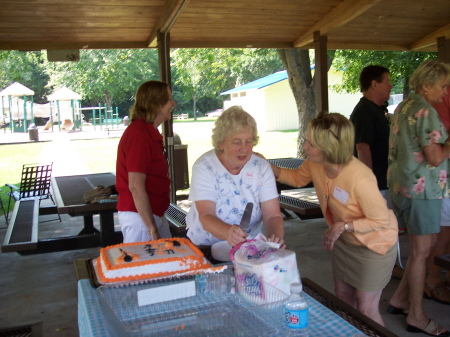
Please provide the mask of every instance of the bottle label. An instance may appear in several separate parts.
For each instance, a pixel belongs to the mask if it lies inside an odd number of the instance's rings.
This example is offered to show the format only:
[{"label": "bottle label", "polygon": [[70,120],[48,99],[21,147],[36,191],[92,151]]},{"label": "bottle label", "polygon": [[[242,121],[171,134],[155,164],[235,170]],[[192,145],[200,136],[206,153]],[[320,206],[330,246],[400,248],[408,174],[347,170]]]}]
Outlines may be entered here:
[{"label": "bottle label", "polygon": [[307,327],[309,322],[308,321],[308,308],[299,311],[293,310],[285,310],[285,318],[287,327],[295,329],[299,329]]}]

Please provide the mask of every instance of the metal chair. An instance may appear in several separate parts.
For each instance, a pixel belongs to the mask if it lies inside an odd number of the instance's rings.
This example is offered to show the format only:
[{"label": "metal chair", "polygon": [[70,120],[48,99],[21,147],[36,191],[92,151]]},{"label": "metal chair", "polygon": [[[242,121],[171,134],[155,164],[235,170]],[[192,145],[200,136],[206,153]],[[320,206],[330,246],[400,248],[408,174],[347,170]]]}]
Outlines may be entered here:
[{"label": "metal chair", "polygon": [[[11,209],[11,198],[16,201],[23,200],[28,200],[38,198],[39,201],[50,198],[54,206],[48,207],[40,207],[43,211],[39,214],[58,214],[59,221],[61,221],[61,217],[56,210],[56,205],[51,194],[50,189],[52,170],[53,163],[45,165],[27,164],[23,165],[22,173],[21,177],[20,188],[11,184],[5,184],[10,188],[10,192],[6,193],[10,196],[8,203],[8,207],[6,215],[6,223],[9,224],[9,213]],[[47,211],[50,208],[52,211]]]}]

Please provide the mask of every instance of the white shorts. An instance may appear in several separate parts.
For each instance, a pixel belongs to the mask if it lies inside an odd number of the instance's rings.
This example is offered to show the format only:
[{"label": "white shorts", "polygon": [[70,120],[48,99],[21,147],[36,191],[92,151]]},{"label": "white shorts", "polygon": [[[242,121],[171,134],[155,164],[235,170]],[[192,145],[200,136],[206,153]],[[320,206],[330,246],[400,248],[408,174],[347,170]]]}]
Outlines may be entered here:
[{"label": "white shorts", "polygon": [[[120,224],[123,236],[123,243],[142,242],[151,240],[151,238],[147,228],[144,224],[141,217],[138,213],[134,212],[120,212],[119,210],[118,215],[119,224]],[[172,238],[170,231],[168,223],[165,217],[161,217],[154,215],[155,222],[156,224],[161,238]]]},{"label": "white shorts", "polygon": [[450,198],[444,198],[442,199],[441,208],[441,226],[450,226]]}]

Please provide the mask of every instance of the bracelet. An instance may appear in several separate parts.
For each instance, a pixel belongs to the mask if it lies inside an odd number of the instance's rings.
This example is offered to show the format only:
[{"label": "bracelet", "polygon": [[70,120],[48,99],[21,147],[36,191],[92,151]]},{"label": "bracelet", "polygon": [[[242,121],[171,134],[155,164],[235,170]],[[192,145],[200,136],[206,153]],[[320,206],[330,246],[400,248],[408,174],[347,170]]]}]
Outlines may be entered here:
[{"label": "bracelet", "polygon": [[159,233],[158,232],[157,228],[156,230],[152,231],[148,231],[149,234],[152,235]]}]

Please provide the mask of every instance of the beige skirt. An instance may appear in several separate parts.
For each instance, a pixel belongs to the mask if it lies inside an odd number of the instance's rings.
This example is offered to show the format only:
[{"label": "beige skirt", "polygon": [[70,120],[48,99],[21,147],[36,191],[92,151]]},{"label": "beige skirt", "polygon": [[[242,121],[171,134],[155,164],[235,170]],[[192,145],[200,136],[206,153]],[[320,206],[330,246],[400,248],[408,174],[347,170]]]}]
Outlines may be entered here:
[{"label": "beige skirt", "polygon": [[333,273],[334,277],[347,283],[359,290],[370,292],[374,292],[382,290],[390,280],[393,268],[395,264],[397,253],[397,244],[389,248],[385,255],[381,255],[372,251],[364,246],[357,246],[341,240],[337,240],[331,253]]}]

